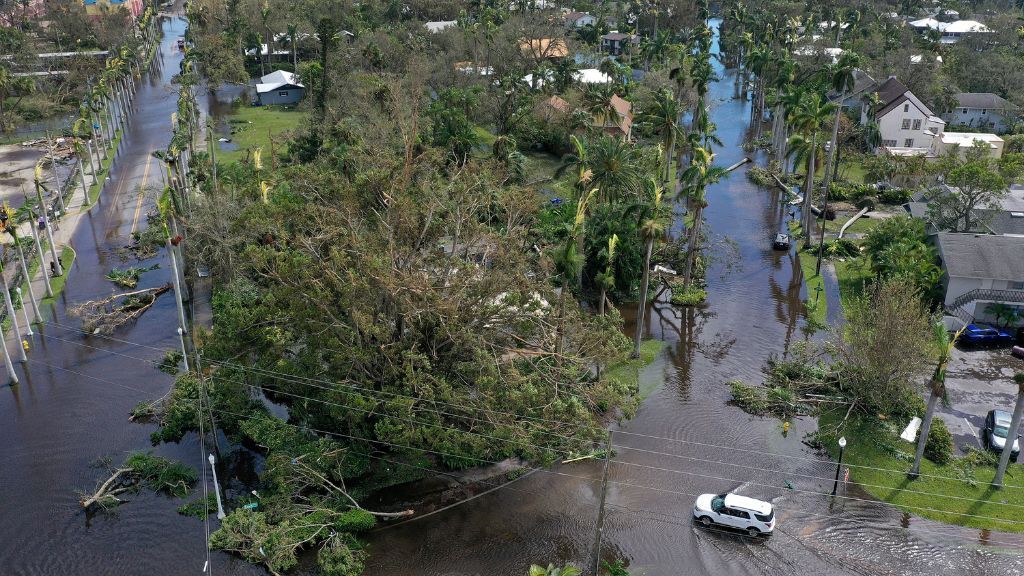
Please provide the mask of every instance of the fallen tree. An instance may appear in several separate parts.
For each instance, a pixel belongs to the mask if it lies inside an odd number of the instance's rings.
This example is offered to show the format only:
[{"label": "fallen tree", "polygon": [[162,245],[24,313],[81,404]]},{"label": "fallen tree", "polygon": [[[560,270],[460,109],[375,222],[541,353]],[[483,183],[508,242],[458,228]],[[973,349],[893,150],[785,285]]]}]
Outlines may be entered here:
[{"label": "fallen tree", "polygon": [[81,494],[80,503],[85,510],[96,506],[103,508],[112,508],[124,502],[119,496],[125,493],[134,492],[143,486],[155,491],[162,492],[179,497],[185,497],[197,480],[196,472],[186,465],[146,453],[135,453],[128,456],[122,465],[110,470],[111,474],[92,494]]},{"label": "fallen tree", "polygon": [[171,290],[171,283],[158,287],[150,288],[112,295],[104,299],[87,301],[69,310],[71,315],[82,319],[84,329],[95,334],[109,334],[128,322],[136,319],[152,307],[159,296]]}]

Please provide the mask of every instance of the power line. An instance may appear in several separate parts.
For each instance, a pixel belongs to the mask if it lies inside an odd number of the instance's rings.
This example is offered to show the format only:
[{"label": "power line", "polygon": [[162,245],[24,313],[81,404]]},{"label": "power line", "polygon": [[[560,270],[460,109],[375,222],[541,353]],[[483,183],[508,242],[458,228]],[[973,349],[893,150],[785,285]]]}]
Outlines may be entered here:
[{"label": "power line", "polygon": [[[362,392],[408,399],[421,402],[440,404],[480,412],[504,415],[519,418],[594,430],[603,430],[594,427],[496,410],[484,408],[468,407],[453,403],[361,387],[349,384],[331,382],[326,380],[288,374],[269,370],[213,360],[207,360],[210,364],[226,367],[332,392],[343,392],[334,387],[317,386],[317,383],[339,386],[354,389]],[[616,429],[616,434],[716,449],[733,451],[829,465],[835,465],[835,461],[824,459],[784,454],[773,452],[645,434]],[[850,468],[870,470],[892,474],[905,475],[907,471],[857,464],[845,464]],[[126,354],[50,336],[56,339],[76,345],[94,349],[149,363],[155,362]],[[472,416],[455,414],[428,407],[423,407],[419,409],[439,414],[481,422],[491,422]],[[617,444],[616,447],[671,457],[683,457],[675,454],[648,450]],[[920,473],[921,477],[962,482],[960,478],[932,474]],[[536,432],[572,440],[572,437],[550,431],[536,430]],[[1004,484],[1003,488],[1024,488],[1024,486]],[[55,324],[72,330],[81,331],[72,327]],[[320,400],[298,395],[316,402]],[[128,341],[116,340],[123,343],[134,344]],[[895,489],[887,486],[878,486],[884,488]],[[720,461],[710,461],[726,464]]]},{"label": "power line", "polygon": [[[832,496],[827,492],[821,492],[806,490],[789,489],[743,480],[705,475],[692,474],[700,477],[744,484],[751,484],[781,490],[786,490],[885,506],[914,509],[978,518],[1012,524],[1024,524],[1022,521],[1008,520],[972,514],[950,512],[936,509],[903,504],[893,505],[883,501],[844,496]],[[328,431],[306,426],[301,426],[282,421],[283,424],[298,429],[370,443],[384,444],[396,448],[412,450],[497,465],[498,462],[477,457],[454,454],[431,449],[405,445],[383,440],[377,440],[341,433]],[[609,484],[631,487],[678,495],[690,496],[690,493],[619,481],[607,480]],[[528,470],[581,479],[591,482],[601,482],[600,478],[590,478],[534,467],[524,467]],[[213,411],[242,418],[255,418],[259,415],[245,415],[218,408]],[[664,471],[691,474],[676,470],[664,469]],[[626,462],[611,460],[625,464],[632,464]],[[652,468],[648,466],[641,467]]]},{"label": "power line", "polygon": [[[381,440],[372,440],[300,426],[282,421],[285,425],[302,430],[307,430],[333,436],[338,436],[375,443],[384,444],[399,448],[407,448],[423,452],[470,459],[489,464],[498,464],[498,462],[476,458],[460,456],[428,449],[404,446]],[[152,392],[128,386],[103,378],[37,360],[30,359],[31,362],[70,373],[103,383],[124,388],[145,394]],[[669,490],[638,484],[609,480],[608,483],[665,493],[695,497],[700,495],[687,492]],[[600,479],[533,467],[523,467],[532,472],[541,472],[553,475],[583,480],[596,483]],[[905,507],[916,508],[911,506],[896,506],[880,501],[839,496],[836,497],[872,504],[878,504],[888,507]],[[939,531],[915,528],[914,532],[928,532],[942,535],[946,537],[968,540],[962,537]],[[214,409],[214,411],[244,418],[254,418],[256,415],[243,415],[220,409]],[[801,512],[806,515],[833,519],[834,515]],[[371,456],[397,465],[416,466],[411,464]],[[799,490],[788,490],[794,492],[801,492],[817,495],[829,495],[822,492]],[[1019,548],[1008,542],[990,539],[989,542]],[[784,488],[750,482],[752,484],[784,491]],[[435,469],[419,467],[425,470],[440,474],[451,475]],[[747,483],[747,481],[732,479],[721,479],[729,482]],[[1013,521],[998,520],[1003,523]],[[614,464],[622,461],[612,460]],[[532,492],[519,490],[526,494]],[[850,517],[850,521],[859,521]],[[608,505],[619,506],[609,502]],[[680,472],[671,470],[665,470],[671,472]]]}]

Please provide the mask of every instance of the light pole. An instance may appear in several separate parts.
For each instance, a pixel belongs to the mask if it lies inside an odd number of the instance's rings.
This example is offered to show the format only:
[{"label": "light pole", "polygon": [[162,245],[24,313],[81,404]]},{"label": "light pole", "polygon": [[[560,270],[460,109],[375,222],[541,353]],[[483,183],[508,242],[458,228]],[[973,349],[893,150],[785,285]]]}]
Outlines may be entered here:
[{"label": "light pole", "polygon": [[184,335],[184,331],[181,327],[177,327],[177,332],[179,336],[183,357],[185,369],[186,373],[190,372],[189,365],[187,357],[187,350],[185,344]]},{"label": "light pole", "polygon": [[217,513],[218,519],[224,519],[226,515],[223,508],[220,494],[219,485],[217,479],[215,465],[215,458],[213,454],[209,454],[208,458],[213,474],[213,479],[215,487],[215,492],[218,512]]},{"label": "light pole", "polygon": [[846,441],[845,437],[841,437],[838,441],[840,451],[836,471],[834,485],[831,494],[833,496],[837,495],[837,491],[840,473]]},{"label": "light pole", "polygon": [[15,290],[21,303],[21,307],[23,314],[27,330],[26,335],[30,337],[34,335],[34,332],[32,331],[30,319],[23,295],[20,286],[15,288]]}]

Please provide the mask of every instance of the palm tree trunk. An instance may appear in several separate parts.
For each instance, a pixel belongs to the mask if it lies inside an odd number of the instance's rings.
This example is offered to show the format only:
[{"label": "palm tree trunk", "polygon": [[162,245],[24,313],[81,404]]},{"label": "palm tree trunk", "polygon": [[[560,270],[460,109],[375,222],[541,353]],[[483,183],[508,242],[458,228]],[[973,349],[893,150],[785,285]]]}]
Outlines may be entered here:
[{"label": "palm tree trunk", "polygon": [[829,158],[824,176],[824,189],[827,191],[831,183],[833,175],[833,166],[836,161],[838,146],[838,133],[842,110],[842,103],[846,96],[845,90],[841,93],[839,103],[836,108],[836,114],[833,125],[832,136],[830,143],[829,154]]},{"label": "palm tree trunk", "polygon": [[812,144],[808,156],[808,160],[805,187],[805,196],[803,204],[804,215],[803,213],[804,227],[803,234],[806,242],[809,246],[811,238],[811,227],[813,220],[811,208],[812,204],[814,175],[816,160],[816,140],[817,134],[816,131],[812,137]]},{"label": "palm tree trunk", "polygon": [[933,417],[936,404],[941,392],[938,384],[933,381],[923,421],[921,426],[919,438],[914,461],[912,468],[909,474],[912,478],[916,478],[920,472],[920,467],[923,456]]},{"label": "palm tree trunk", "polygon": [[1002,488],[1003,479],[1016,438],[1018,433],[1022,412],[1024,412],[1024,384],[1018,384],[1018,393],[1015,408],[1011,420],[1009,429],[1000,458],[996,474],[991,485]]},{"label": "palm tree trunk", "polygon": [[91,174],[92,178],[92,183],[95,184],[98,180],[96,169],[94,163],[89,141],[84,141],[85,151],[85,155],[88,160]]},{"label": "palm tree trunk", "polygon": [[641,342],[645,320],[645,315],[647,303],[647,296],[649,285],[650,262],[653,250],[654,238],[652,237],[647,239],[645,251],[644,267],[642,277],[641,292],[636,315],[634,341],[634,348],[630,358],[639,358]]},{"label": "palm tree trunk", "polygon": [[702,226],[703,201],[694,211],[694,219],[688,241],[686,267],[684,273],[684,288],[689,289],[692,283],[692,274],[696,256],[698,241]]}]

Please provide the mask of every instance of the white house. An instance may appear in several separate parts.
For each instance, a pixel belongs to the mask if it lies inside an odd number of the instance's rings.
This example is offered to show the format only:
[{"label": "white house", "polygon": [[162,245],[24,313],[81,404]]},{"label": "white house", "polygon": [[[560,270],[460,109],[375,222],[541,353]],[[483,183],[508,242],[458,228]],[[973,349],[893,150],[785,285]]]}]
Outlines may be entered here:
[{"label": "white house", "polygon": [[567,27],[576,29],[583,28],[587,26],[595,26],[598,18],[586,12],[573,11],[565,15],[564,19]]},{"label": "white house", "polygon": [[1020,110],[1017,106],[995,94],[987,93],[960,93],[953,96],[957,101],[957,107],[942,116],[951,125],[962,125],[974,128],[990,129],[998,133],[1005,133],[1012,122],[1013,118]]},{"label": "white house", "polygon": [[941,262],[945,292],[944,302],[947,312],[955,315],[966,321],[988,318],[987,305],[991,303],[1001,303],[1024,309],[1024,236],[942,232],[935,235],[935,243]]},{"label": "white house", "polygon": [[934,137],[943,131],[945,123],[939,118],[903,84],[892,75],[875,90],[878,95],[879,103],[872,112],[867,105],[862,107],[861,124],[867,123],[872,116],[878,124],[883,148],[896,154],[927,154],[931,151]]},{"label": "white house", "polygon": [[959,20],[947,24],[941,28],[942,36],[941,43],[946,44],[956,43],[962,36],[992,33],[993,31],[982,23],[971,20]]},{"label": "white house", "polygon": [[962,158],[966,151],[977,145],[984,146],[989,150],[989,156],[996,161],[1002,156],[1004,145],[1004,140],[995,134],[978,133],[948,132],[942,131],[933,139],[931,156],[940,157],[956,149]]},{"label": "white house", "polygon": [[454,20],[450,21],[435,21],[427,22],[423,25],[429,32],[434,33],[438,33],[442,32],[447,29],[453,27],[457,25],[457,21]]}]

